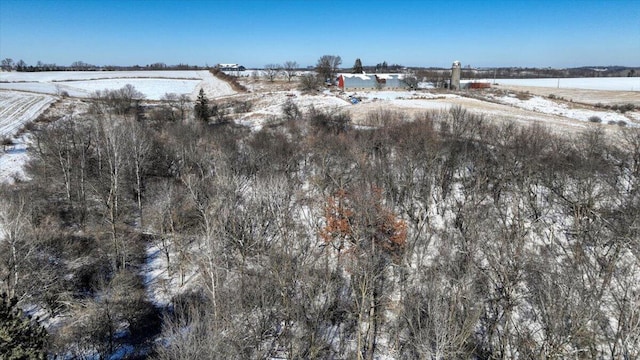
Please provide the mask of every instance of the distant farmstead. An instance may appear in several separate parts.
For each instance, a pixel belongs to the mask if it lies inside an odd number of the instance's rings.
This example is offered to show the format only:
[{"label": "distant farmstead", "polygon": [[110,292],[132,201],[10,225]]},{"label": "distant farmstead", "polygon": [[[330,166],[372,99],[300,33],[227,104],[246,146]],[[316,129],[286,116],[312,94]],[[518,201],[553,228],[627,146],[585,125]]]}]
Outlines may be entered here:
[{"label": "distant farmstead", "polygon": [[382,89],[401,89],[409,87],[403,82],[404,76],[403,74],[345,74],[338,74],[338,86],[343,90],[364,90],[371,89],[369,90]]},{"label": "distant farmstead", "polygon": [[217,68],[223,71],[244,71],[247,69],[243,66],[238,64],[219,64],[218,63]]}]

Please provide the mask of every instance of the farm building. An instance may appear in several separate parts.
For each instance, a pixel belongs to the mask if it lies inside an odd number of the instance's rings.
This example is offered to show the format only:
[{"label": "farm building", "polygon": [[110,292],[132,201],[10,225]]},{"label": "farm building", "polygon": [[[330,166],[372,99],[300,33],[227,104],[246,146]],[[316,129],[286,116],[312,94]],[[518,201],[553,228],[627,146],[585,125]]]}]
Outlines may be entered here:
[{"label": "farm building", "polygon": [[491,88],[491,84],[489,81],[485,80],[461,80],[460,83],[459,88],[460,90],[477,89],[486,89]]},{"label": "farm building", "polygon": [[449,88],[452,90],[460,90],[461,67],[461,65],[460,61],[454,61],[452,65],[451,79]]},{"label": "farm building", "polygon": [[338,86],[343,90],[364,90],[371,89],[369,90],[382,89],[399,89],[407,87],[403,80],[404,74],[338,74]]},{"label": "farm building", "polygon": [[243,71],[247,69],[243,66],[238,64],[219,64],[218,63],[217,68],[223,71]]}]

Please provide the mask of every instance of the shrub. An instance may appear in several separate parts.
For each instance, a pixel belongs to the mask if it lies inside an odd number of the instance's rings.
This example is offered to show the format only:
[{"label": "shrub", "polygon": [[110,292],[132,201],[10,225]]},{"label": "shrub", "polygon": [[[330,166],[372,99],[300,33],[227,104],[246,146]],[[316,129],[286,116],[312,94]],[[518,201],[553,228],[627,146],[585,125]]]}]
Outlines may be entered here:
[{"label": "shrub", "polygon": [[293,121],[298,120],[301,116],[301,112],[298,107],[291,99],[287,99],[283,105],[282,104],[282,109],[285,119],[289,121]]},{"label": "shrub", "polygon": [[316,76],[312,74],[306,74],[300,77],[300,90],[307,92],[316,91],[322,84],[322,80]]},{"label": "shrub", "polygon": [[526,101],[532,98],[532,95],[528,92],[518,92],[515,97],[520,100]]},{"label": "shrub", "polygon": [[618,126],[625,127],[627,125],[625,121],[623,120],[619,120],[617,123]]},{"label": "shrub", "polygon": [[617,122],[613,120],[609,120],[608,123],[610,125],[616,125],[617,123]]},{"label": "shrub", "polygon": [[618,111],[621,113],[625,113],[628,111],[632,111],[635,109],[635,105],[631,104],[632,103],[629,103],[625,104],[617,104],[612,106],[611,109],[617,111]]},{"label": "shrub", "polygon": [[555,99],[558,97],[554,94],[549,94],[548,97],[550,99]]},{"label": "shrub", "polygon": [[249,100],[243,101],[238,100],[233,102],[232,106],[234,113],[246,113],[251,111],[253,103]]},{"label": "shrub", "polygon": [[239,83],[236,77],[227,74],[220,70],[221,69],[213,68],[215,69],[210,69],[210,72],[216,77],[220,79],[229,83],[233,90],[240,92],[246,92],[247,88]]},{"label": "shrub", "polygon": [[587,119],[591,122],[596,123],[601,123],[602,121],[602,119],[598,116],[591,116]]},{"label": "shrub", "polygon": [[321,129],[329,133],[338,134],[345,132],[350,129],[351,123],[351,119],[348,113],[342,112],[335,112],[328,111],[324,112],[316,110],[315,108],[311,108],[308,115],[311,125],[317,129]]}]

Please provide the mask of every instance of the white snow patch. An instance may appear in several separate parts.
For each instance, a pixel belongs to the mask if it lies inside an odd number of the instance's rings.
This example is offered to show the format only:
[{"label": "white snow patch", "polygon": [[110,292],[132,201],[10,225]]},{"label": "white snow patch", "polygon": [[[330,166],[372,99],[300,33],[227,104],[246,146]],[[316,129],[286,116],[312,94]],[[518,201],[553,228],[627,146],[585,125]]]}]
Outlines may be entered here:
[{"label": "white snow patch", "polygon": [[[640,77],[599,77],[597,78],[547,78],[525,79],[496,79],[495,83],[502,85],[527,86],[538,87],[563,88],[593,90],[626,91],[640,91]],[[493,83],[494,79],[478,79],[477,82],[489,82]]]},{"label": "white snow patch", "polygon": [[7,183],[12,184],[16,180],[28,180],[24,172],[24,165],[29,161],[29,155],[27,151],[27,146],[25,142],[25,137],[17,140],[15,145],[8,146],[5,152],[0,151],[0,183]]},{"label": "white snow patch", "polygon": [[195,70],[175,71],[169,71],[153,70],[151,71],[64,71],[42,72],[4,72],[0,73],[0,82],[52,82],[67,81],[90,80],[108,79],[129,78],[133,79],[140,78],[180,79],[191,79],[196,80],[201,79],[200,71]]},{"label": "white snow patch", "polygon": [[0,91],[0,137],[14,135],[21,126],[26,123],[33,120],[45,110],[50,104],[54,102],[55,98],[51,96],[35,94],[29,94],[12,91]]},{"label": "white snow patch", "polygon": [[[611,111],[599,111],[584,109],[573,109],[568,107],[567,104],[559,103],[538,96],[534,96],[527,100],[521,100],[511,96],[494,97],[494,99],[501,103],[532,111],[546,114],[555,115],[582,121],[588,121],[590,117],[597,116],[605,123],[612,121],[616,122],[620,121],[629,122],[630,120],[627,116]],[[636,126],[639,124],[630,123],[631,126]]]},{"label": "white snow patch", "polygon": [[3,73],[0,77],[0,89],[21,91],[55,95],[60,95],[63,91],[74,97],[88,98],[97,90],[113,90],[122,88],[127,84],[131,84],[149,100],[160,100],[165,93],[188,94],[195,99],[201,87],[209,98],[213,98],[235,94],[230,85],[214,76],[207,70],[200,71],[154,71],[74,72]]}]

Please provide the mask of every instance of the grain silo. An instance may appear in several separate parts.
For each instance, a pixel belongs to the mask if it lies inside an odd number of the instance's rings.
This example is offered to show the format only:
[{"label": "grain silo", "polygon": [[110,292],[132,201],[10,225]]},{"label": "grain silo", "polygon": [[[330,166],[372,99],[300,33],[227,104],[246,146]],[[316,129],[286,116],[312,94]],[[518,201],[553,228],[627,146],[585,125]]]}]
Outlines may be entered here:
[{"label": "grain silo", "polygon": [[451,76],[450,89],[455,90],[460,90],[461,65],[460,61],[454,61],[452,65],[452,71]]}]

